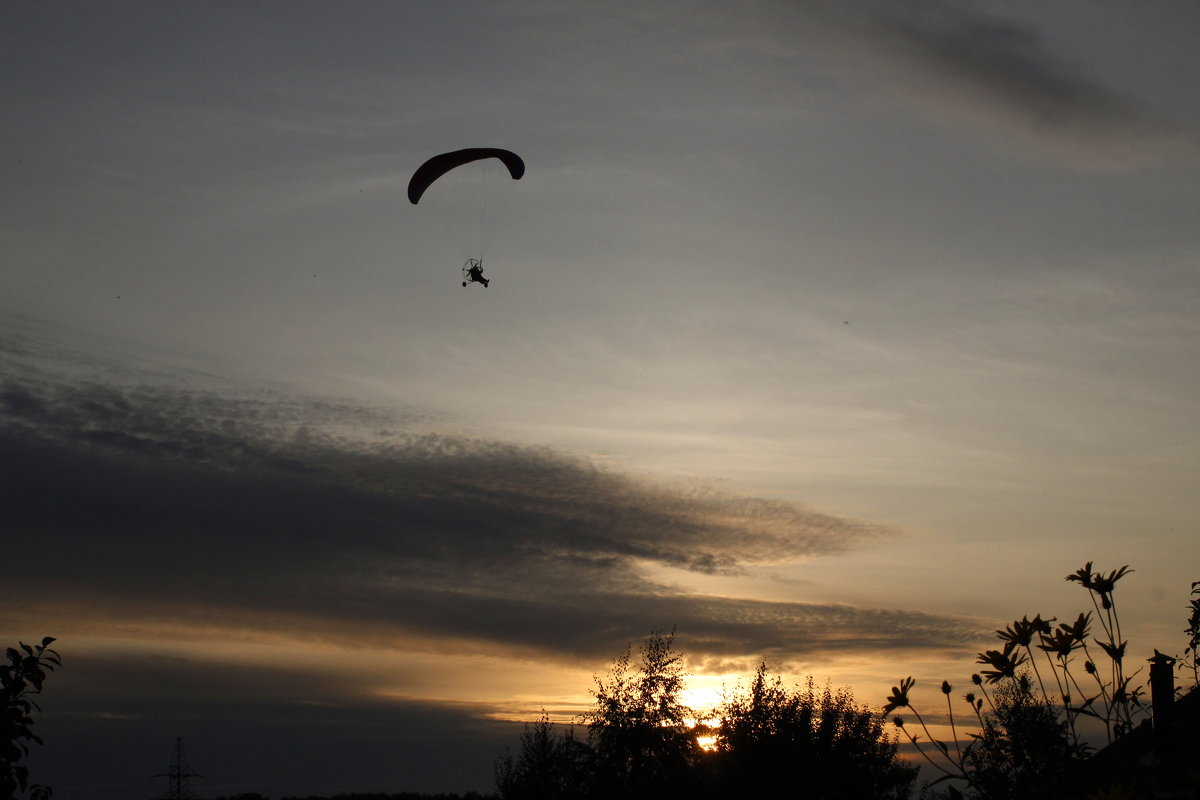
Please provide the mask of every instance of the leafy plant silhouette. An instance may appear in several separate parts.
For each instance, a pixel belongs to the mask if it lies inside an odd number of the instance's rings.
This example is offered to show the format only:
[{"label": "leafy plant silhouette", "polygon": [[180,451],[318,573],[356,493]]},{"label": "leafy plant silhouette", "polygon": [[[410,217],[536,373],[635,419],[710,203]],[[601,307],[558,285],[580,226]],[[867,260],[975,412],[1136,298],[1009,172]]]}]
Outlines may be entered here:
[{"label": "leafy plant silhouette", "polygon": [[[961,748],[950,697],[952,686],[942,681],[954,745],[953,754],[947,744],[934,738],[921,715],[908,698],[915,681],[910,676],[894,687],[883,709],[885,716],[903,707],[913,713],[922,731],[915,733],[900,716],[893,721],[932,768],[941,774],[931,785],[957,780],[975,797],[986,798],[1070,796],[1069,776],[1072,763],[1085,759],[1092,749],[1081,735],[1079,723],[1085,717],[1102,722],[1107,744],[1132,730],[1136,715],[1145,713],[1142,687],[1130,688],[1139,670],[1127,675],[1124,663],[1128,643],[1122,636],[1114,593],[1117,582],[1132,571],[1127,565],[1106,574],[1093,571],[1091,561],[1065,578],[1086,588],[1094,608],[1069,622],[1025,616],[995,633],[1002,647],[977,654],[977,664],[987,667],[972,675],[973,690],[963,697],[980,727]],[[1108,657],[1102,668],[1091,653],[1093,643]],[[962,790],[951,784],[946,793],[950,798],[962,797]],[[1099,620],[1101,634],[1092,633],[1093,620]],[[1076,666],[1083,655],[1083,682]]]},{"label": "leafy plant silhouette", "polygon": [[1189,607],[1190,614],[1187,627],[1184,632],[1188,635],[1188,644],[1184,649],[1185,656],[1190,656],[1190,661],[1181,660],[1181,664],[1191,668],[1194,687],[1200,688],[1200,581],[1191,583],[1191,593],[1192,597]]},{"label": "leafy plant silhouette", "polygon": [[18,648],[6,648],[7,664],[0,665],[0,739],[0,797],[16,798],[28,791],[31,800],[44,800],[53,794],[50,788],[39,784],[28,785],[29,769],[23,762],[29,753],[31,743],[43,744],[42,739],[32,732],[32,713],[41,709],[31,696],[40,693],[47,673],[62,665],[58,653],[48,647],[56,639],[46,636],[39,645],[30,645],[20,642]]}]

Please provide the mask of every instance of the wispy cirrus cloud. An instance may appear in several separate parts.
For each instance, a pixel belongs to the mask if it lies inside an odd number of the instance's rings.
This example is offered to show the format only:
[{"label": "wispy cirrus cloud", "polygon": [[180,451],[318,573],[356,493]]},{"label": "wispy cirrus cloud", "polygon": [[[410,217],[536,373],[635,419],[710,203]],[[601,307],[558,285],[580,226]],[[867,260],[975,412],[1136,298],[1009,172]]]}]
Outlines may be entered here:
[{"label": "wispy cirrus cloud", "polygon": [[991,144],[1026,157],[1084,171],[1113,171],[1180,163],[1194,165],[1200,161],[1200,130],[1138,99],[1129,97],[1057,53],[1041,31],[1013,16],[1001,16],[961,4],[936,1],[904,4],[876,3],[816,7],[816,18],[827,25],[839,47],[831,54],[843,61],[850,52],[865,78],[886,95],[921,116],[977,135]]}]

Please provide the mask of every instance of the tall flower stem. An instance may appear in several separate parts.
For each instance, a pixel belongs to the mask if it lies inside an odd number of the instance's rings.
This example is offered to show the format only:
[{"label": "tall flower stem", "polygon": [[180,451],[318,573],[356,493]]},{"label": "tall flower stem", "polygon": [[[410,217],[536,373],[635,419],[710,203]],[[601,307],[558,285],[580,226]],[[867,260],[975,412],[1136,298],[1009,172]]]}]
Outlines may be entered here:
[{"label": "tall flower stem", "polygon": [[1033,653],[1029,645],[1025,645],[1026,654],[1029,661],[1032,666],[1040,688],[1043,702],[1049,702],[1049,696],[1046,690],[1045,684],[1036,663],[1036,657]]},{"label": "tall flower stem", "polygon": [[[1060,698],[1065,698],[1067,692],[1061,679],[1059,678],[1057,665],[1051,657],[1049,651],[1043,650],[1043,654],[1046,658],[1054,675]],[[1045,699],[1049,702],[1049,698]]]},{"label": "tall flower stem", "polygon": [[949,770],[944,766],[933,760],[930,756],[921,746],[917,740],[902,724],[897,724],[900,729],[914,746],[918,753],[933,767],[947,776],[965,779],[970,785],[970,781],[962,771],[957,774]]},{"label": "tall flower stem", "polygon": [[[1062,698],[1062,702],[1065,716],[1066,716],[1073,743],[1077,746],[1079,745],[1079,738],[1076,726],[1076,720],[1079,713],[1071,706],[1071,694],[1070,687],[1073,682],[1078,690],[1078,684],[1070,673],[1066,656],[1060,656],[1061,667],[1065,689]],[[1079,689],[1080,695],[1083,699],[1083,691]]]},{"label": "tall flower stem", "polygon": [[973,682],[977,685],[981,693],[991,709],[992,713],[997,713],[997,709],[995,704],[986,689],[982,680],[977,680],[978,675],[973,675],[972,678]]},{"label": "tall flower stem", "polygon": [[962,755],[958,740],[957,733],[950,696],[949,684],[944,682],[943,685],[943,692],[946,698],[952,735],[955,747],[957,757],[956,762],[961,770],[962,759]]},{"label": "tall flower stem", "polygon": [[1090,650],[1085,642],[1083,647],[1087,661],[1094,666],[1090,672],[1095,680],[1100,691],[1105,704],[1105,710],[1106,724],[1112,711],[1112,703],[1107,687],[1102,680],[1099,674],[1099,670],[1095,668],[1095,660],[1091,655]]}]

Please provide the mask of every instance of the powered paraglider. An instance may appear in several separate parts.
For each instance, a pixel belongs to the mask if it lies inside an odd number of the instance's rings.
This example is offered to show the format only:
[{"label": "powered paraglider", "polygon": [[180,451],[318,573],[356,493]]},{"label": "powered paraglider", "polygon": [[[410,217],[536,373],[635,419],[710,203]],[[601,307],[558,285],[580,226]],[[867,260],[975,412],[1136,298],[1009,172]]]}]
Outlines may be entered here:
[{"label": "powered paraglider", "polygon": [[448,233],[468,260],[463,267],[463,286],[473,282],[489,285],[481,275],[483,257],[491,234],[497,205],[503,195],[507,195],[513,180],[519,180],[525,173],[524,161],[512,151],[495,148],[469,148],[436,155],[423,163],[413,174],[408,185],[408,197],[411,203],[428,209],[433,217]]}]

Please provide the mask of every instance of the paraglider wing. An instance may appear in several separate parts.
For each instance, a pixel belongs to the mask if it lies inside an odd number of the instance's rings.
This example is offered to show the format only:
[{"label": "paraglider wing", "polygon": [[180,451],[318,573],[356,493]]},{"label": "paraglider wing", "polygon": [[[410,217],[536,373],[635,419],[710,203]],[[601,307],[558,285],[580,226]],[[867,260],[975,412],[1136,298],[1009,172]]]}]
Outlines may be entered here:
[{"label": "paraglider wing", "polygon": [[521,158],[511,151],[494,148],[469,148],[446,153],[432,157],[418,168],[410,180],[408,188],[408,196],[412,204],[416,205],[427,188],[444,174],[455,168],[468,163],[489,158],[496,158],[504,163],[513,179],[519,179],[524,175],[525,165]]}]

